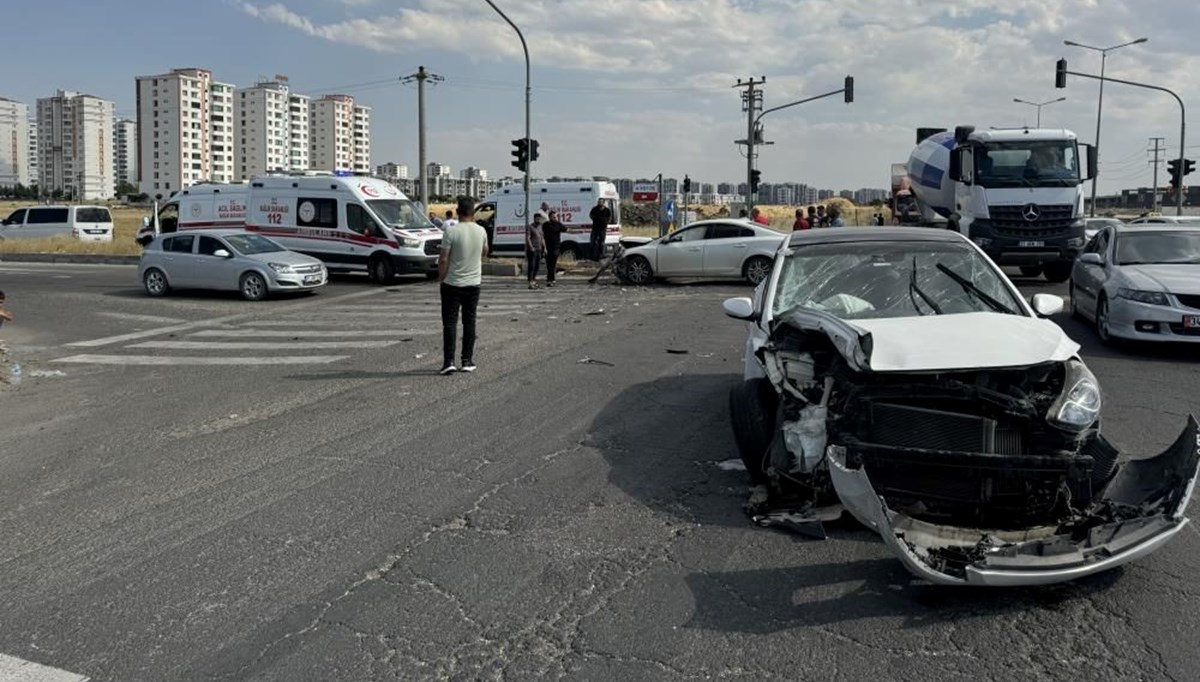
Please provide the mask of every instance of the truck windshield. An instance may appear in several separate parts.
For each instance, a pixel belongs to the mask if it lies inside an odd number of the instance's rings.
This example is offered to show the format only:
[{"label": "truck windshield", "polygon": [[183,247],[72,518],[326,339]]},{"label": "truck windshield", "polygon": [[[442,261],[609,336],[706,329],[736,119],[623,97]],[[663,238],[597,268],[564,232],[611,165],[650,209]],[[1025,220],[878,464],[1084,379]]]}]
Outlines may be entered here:
[{"label": "truck windshield", "polygon": [[428,219],[411,201],[400,199],[375,199],[366,202],[372,210],[389,228],[398,229],[435,229]]},{"label": "truck windshield", "polygon": [[1037,141],[987,142],[975,147],[976,184],[985,187],[1051,187],[1074,186],[1080,184],[1080,174],[1076,147],[1074,141],[1058,140]]}]

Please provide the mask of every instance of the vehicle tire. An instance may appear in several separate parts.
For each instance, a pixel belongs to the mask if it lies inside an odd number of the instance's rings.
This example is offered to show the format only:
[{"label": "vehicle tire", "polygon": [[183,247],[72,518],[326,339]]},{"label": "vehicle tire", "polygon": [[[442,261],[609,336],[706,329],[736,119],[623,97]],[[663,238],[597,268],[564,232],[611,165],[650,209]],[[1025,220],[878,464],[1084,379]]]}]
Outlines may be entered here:
[{"label": "vehicle tire", "polygon": [[768,451],[775,436],[777,403],[778,399],[767,378],[742,381],[732,388],[730,394],[730,417],[738,452],[754,485],[765,484],[767,480],[765,463]]},{"label": "vehicle tire", "polygon": [[150,268],[143,274],[143,284],[148,295],[154,297],[160,297],[165,295],[169,292],[170,287],[165,273],[157,268]]},{"label": "vehicle tire", "polygon": [[773,265],[772,261],[768,258],[761,256],[756,256],[747,260],[743,267],[743,278],[747,280],[752,286],[756,286],[770,275]]},{"label": "vehicle tire", "polygon": [[268,286],[266,280],[261,274],[252,271],[243,274],[239,282],[239,290],[245,300],[252,301],[260,301],[266,298],[268,293]]},{"label": "vehicle tire", "polygon": [[1077,294],[1073,279],[1068,281],[1068,295],[1070,299],[1070,314],[1073,319],[1083,319],[1083,316],[1078,307],[1077,300]]},{"label": "vehicle tire", "polygon": [[377,284],[384,285],[391,282],[395,274],[395,268],[388,257],[381,255],[375,255],[370,258],[368,262],[368,275],[371,281]]},{"label": "vehicle tire", "polygon": [[561,243],[559,256],[557,262],[559,266],[569,266],[573,265],[579,260],[578,251],[578,247],[571,242]]},{"label": "vehicle tire", "polygon": [[638,285],[646,285],[650,284],[654,281],[655,277],[651,267],[647,259],[642,256],[635,255],[626,259],[625,270],[625,276],[631,284]]},{"label": "vehicle tire", "polygon": [[1095,326],[1097,335],[1102,343],[1106,345],[1116,345],[1116,339],[1111,334],[1109,328],[1109,306],[1105,295],[1101,293],[1098,298],[1096,306],[1095,317]]},{"label": "vehicle tire", "polygon": [[1042,266],[1020,266],[1019,269],[1022,276],[1034,278],[1041,275],[1043,271]]},{"label": "vehicle tire", "polygon": [[1059,261],[1045,264],[1043,268],[1045,277],[1050,283],[1059,283],[1066,282],[1070,277],[1073,264],[1071,261]]}]

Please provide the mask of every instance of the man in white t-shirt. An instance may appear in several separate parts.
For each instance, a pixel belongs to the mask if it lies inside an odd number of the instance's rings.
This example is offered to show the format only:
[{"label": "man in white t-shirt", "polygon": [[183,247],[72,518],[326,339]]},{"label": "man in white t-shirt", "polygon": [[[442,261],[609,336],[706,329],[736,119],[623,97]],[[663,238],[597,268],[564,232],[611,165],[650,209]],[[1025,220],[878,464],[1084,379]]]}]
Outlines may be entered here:
[{"label": "man in white t-shirt", "polygon": [[459,221],[454,217],[454,211],[448,210],[445,213],[445,217],[443,218],[441,226],[443,230],[454,225],[458,224]]},{"label": "man in white t-shirt", "polygon": [[[476,369],[474,358],[476,314],[481,286],[482,261],[487,249],[487,237],[484,228],[474,222],[474,200],[469,197],[461,197],[457,203],[458,223],[445,228],[438,264],[443,332],[443,364],[439,374],[448,375],[457,371],[472,372]],[[460,309],[462,314],[463,338],[461,364],[456,368],[454,364],[458,320]]]}]

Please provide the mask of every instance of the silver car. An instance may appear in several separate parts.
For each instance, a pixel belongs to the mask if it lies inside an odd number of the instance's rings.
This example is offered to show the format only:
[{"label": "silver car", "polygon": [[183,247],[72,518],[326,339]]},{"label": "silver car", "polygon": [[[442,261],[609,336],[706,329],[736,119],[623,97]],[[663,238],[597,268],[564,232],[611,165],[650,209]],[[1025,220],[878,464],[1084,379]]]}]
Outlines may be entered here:
[{"label": "silver car", "polygon": [[1070,285],[1072,314],[1094,321],[1099,338],[1107,344],[1119,339],[1147,341],[1200,342],[1200,226],[1190,227],[1174,224],[1142,225],[1104,228],[1090,241],[1074,264]]},{"label": "silver car", "polygon": [[239,291],[245,299],[253,301],[263,300],[272,292],[312,290],[327,284],[328,274],[323,263],[315,258],[289,250],[269,238],[246,231],[229,229],[167,234],[156,239],[144,250],[139,267],[139,275],[147,293],[152,296],[163,296],[173,288],[182,289],[195,288]]},{"label": "silver car", "polygon": [[649,284],[657,278],[685,277],[708,278],[739,278],[756,285],[770,274],[776,250],[785,238],[784,234],[744,219],[716,219],[696,222],[661,238],[650,240],[645,245],[626,247],[619,261],[618,276],[632,284]]}]

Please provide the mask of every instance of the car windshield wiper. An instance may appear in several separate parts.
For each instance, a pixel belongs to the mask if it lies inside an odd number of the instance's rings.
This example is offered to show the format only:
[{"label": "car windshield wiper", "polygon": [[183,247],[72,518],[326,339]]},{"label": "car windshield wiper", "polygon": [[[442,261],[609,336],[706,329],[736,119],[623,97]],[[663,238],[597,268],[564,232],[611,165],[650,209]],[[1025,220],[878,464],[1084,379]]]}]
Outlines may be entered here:
[{"label": "car windshield wiper", "polygon": [[1016,312],[983,291],[977,286],[939,261],[936,265],[937,269],[945,274],[959,284],[966,293],[971,294],[990,307],[995,311],[1015,316]]},{"label": "car windshield wiper", "polygon": [[916,259],[914,255],[912,264],[912,268],[909,281],[909,296],[918,314],[924,315],[917,304],[914,294],[919,295],[924,302],[933,310],[935,314],[941,315],[943,312],[939,306],[917,285],[917,276]]}]

